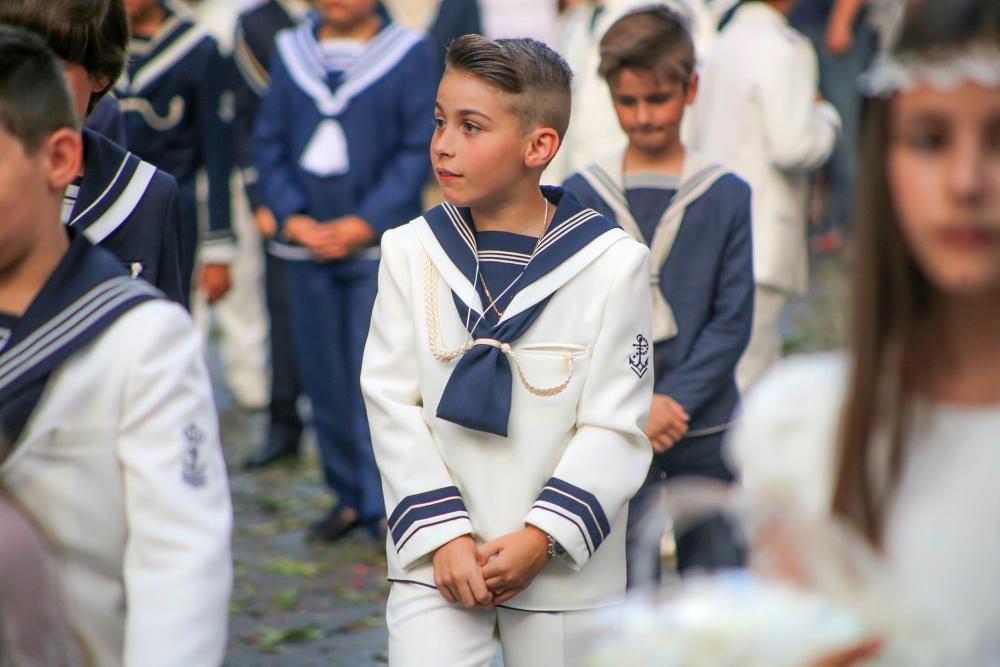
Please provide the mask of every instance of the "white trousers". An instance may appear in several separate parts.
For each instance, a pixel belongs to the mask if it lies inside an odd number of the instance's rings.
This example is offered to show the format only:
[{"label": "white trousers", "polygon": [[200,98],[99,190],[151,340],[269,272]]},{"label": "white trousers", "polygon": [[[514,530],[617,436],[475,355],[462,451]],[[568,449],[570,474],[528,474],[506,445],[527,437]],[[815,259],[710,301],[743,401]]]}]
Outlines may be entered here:
[{"label": "white trousers", "polygon": [[769,368],[779,361],[781,355],[782,341],[779,329],[780,316],[789,295],[781,290],[763,285],[756,285],[754,299],[754,312],[751,337],[747,347],[736,368],[736,380],[740,393],[744,394]]},{"label": "white trousers", "polygon": [[392,583],[388,600],[386,616],[389,634],[388,651],[390,667],[488,667],[502,646],[504,667],[577,667],[583,665],[591,645],[589,641],[599,623],[608,623],[608,610],[560,612],[530,612],[501,608],[483,608],[467,609],[461,605],[448,603],[437,590],[423,585],[407,583]]}]

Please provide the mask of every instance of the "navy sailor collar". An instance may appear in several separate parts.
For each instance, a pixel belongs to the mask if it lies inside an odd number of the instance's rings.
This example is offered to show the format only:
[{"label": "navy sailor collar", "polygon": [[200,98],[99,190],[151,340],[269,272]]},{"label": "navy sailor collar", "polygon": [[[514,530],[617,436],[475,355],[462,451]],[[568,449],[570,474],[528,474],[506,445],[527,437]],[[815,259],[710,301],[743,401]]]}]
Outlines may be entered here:
[{"label": "navy sailor collar", "polygon": [[69,228],[70,247],[23,315],[15,320],[0,352],[0,458],[6,445],[15,443],[49,376],[62,362],[98,335],[131,307],[148,300],[163,297],[159,291],[144,281],[130,278],[122,269],[117,259],[107,251],[93,246],[83,235]]},{"label": "navy sailor collar", "polygon": [[[555,214],[536,251],[515,288],[516,292],[505,310],[502,323],[543,300],[588,265],[612,243],[625,235],[617,225],[591,209],[583,207],[570,193],[559,187],[541,186],[542,194],[557,206]],[[446,202],[423,214],[427,229],[417,227],[423,246],[445,280],[463,303],[480,315],[485,307],[473,286],[477,284],[478,258],[473,220],[469,208],[458,208]]]},{"label": "navy sailor collar", "polygon": [[124,73],[117,83],[115,88],[118,93],[124,95],[133,95],[141,93],[161,76],[170,70],[204,40],[209,37],[208,33],[188,18],[166,6],[167,16],[155,34],[148,39],[132,38],[128,48],[129,62]]},{"label": "navy sailor collar", "polygon": [[84,233],[91,243],[98,244],[116,230],[131,214],[139,204],[155,174],[155,168],[101,135],[85,128],[82,133],[83,139],[85,167],[77,199],[66,225]]},{"label": "navy sailor collar", "polygon": [[276,38],[277,51],[296,86],[312,99],[320,113],[329,118],[338,116],[346,109],[352,99],[369,88],[392,70],[410,51],[413,47],[424,39],[423,34],[390,21],[384,21],[380,31],[365,44],[363,50],[349,67],[342,71],[330,69],[325,55],[318,41],[319,20],[314,13],[299,25],[282,31]]}]

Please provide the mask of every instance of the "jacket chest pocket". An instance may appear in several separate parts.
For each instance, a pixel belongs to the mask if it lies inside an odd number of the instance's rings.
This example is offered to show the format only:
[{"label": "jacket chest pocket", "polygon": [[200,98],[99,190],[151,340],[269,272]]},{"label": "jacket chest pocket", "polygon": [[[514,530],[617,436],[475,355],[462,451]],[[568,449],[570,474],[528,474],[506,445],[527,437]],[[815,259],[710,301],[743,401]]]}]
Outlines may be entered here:
[{"label": "jacket chest pocket", "polygon": [[556,399],[562,404],[570,403],[575,405],[579,398],[586,375],[589,360],[588,351],[585,346],[572,344],[550,344],[540,343],[516,347],[512,359],[512,365],[515,376],[514,382],[530,395],[540,399]]}]

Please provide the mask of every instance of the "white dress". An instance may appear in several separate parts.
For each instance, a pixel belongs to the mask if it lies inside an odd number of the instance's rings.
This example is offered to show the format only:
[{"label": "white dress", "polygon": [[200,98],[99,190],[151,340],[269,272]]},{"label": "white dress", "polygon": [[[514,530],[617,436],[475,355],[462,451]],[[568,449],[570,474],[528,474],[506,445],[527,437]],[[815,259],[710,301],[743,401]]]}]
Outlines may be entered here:
[{"label": "white dress", "polygon": [[[1000,406],[971,408],[935,403],[920,403],[916,409],[901,479],[889,512],[885,540],[885,555],[899,607],[922,619],[942,650],[941,665],[1000,665]],[[809,513],[827,513],[831,505],[836,451],[837,426],[848,374],[847,361],[842,355],[821,355],[789,359],[766,377],[748,397],[729,444],[729,452],[747,487],[797,503]]]}]

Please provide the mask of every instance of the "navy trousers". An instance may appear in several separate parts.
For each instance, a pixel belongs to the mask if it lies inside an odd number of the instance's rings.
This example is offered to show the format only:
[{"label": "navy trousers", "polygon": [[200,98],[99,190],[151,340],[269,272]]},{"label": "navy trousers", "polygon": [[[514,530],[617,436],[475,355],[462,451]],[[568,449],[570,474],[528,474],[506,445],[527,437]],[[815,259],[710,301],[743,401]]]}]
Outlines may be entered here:
[{"label": "navy trousers", "polygon": [[298,441],[304,427],[296,406],[302,390],[295,358],[287,280],[287,264],[285,260],[265,252],[265,294],[270,323],[269,338],[271,373],[269,412],[270,421],[269,428],[274,435],[286,438],[290,441]]},{"label": "navy trousers", "polygon": [[[655,454],[646,480],[629,505],[626,542],[628,587],[632,587],[660,580],[659,539],[643,542],[644,532],[639,529],[644,520],[657,521],[661,532],[664,518],[659,512],[660,486],[674,479],[684,477],[733,482],[733,476],[722,460],[721,449],[724,433],[682,439],[663,454]],[[677,569],[682,574],[688,570],[713,570],[723,568],[741,567],[745,561],[746,555],[742,537],[724,516],[714,516],[696,522],[680,531],[676,531]]]},{"label": "navy trousers", "polygon": [[369,428],[360,387],[361,363],[377,289],[378,262],[374,260],[347,260],[324,263],[295,261],[286,264],[296,358],[303,387],[312,404],[313,419],[326,482],[337,495],[339,507],[357,510],[362,522],[371,524],[384,517],[381,483],[372,448]]}]

